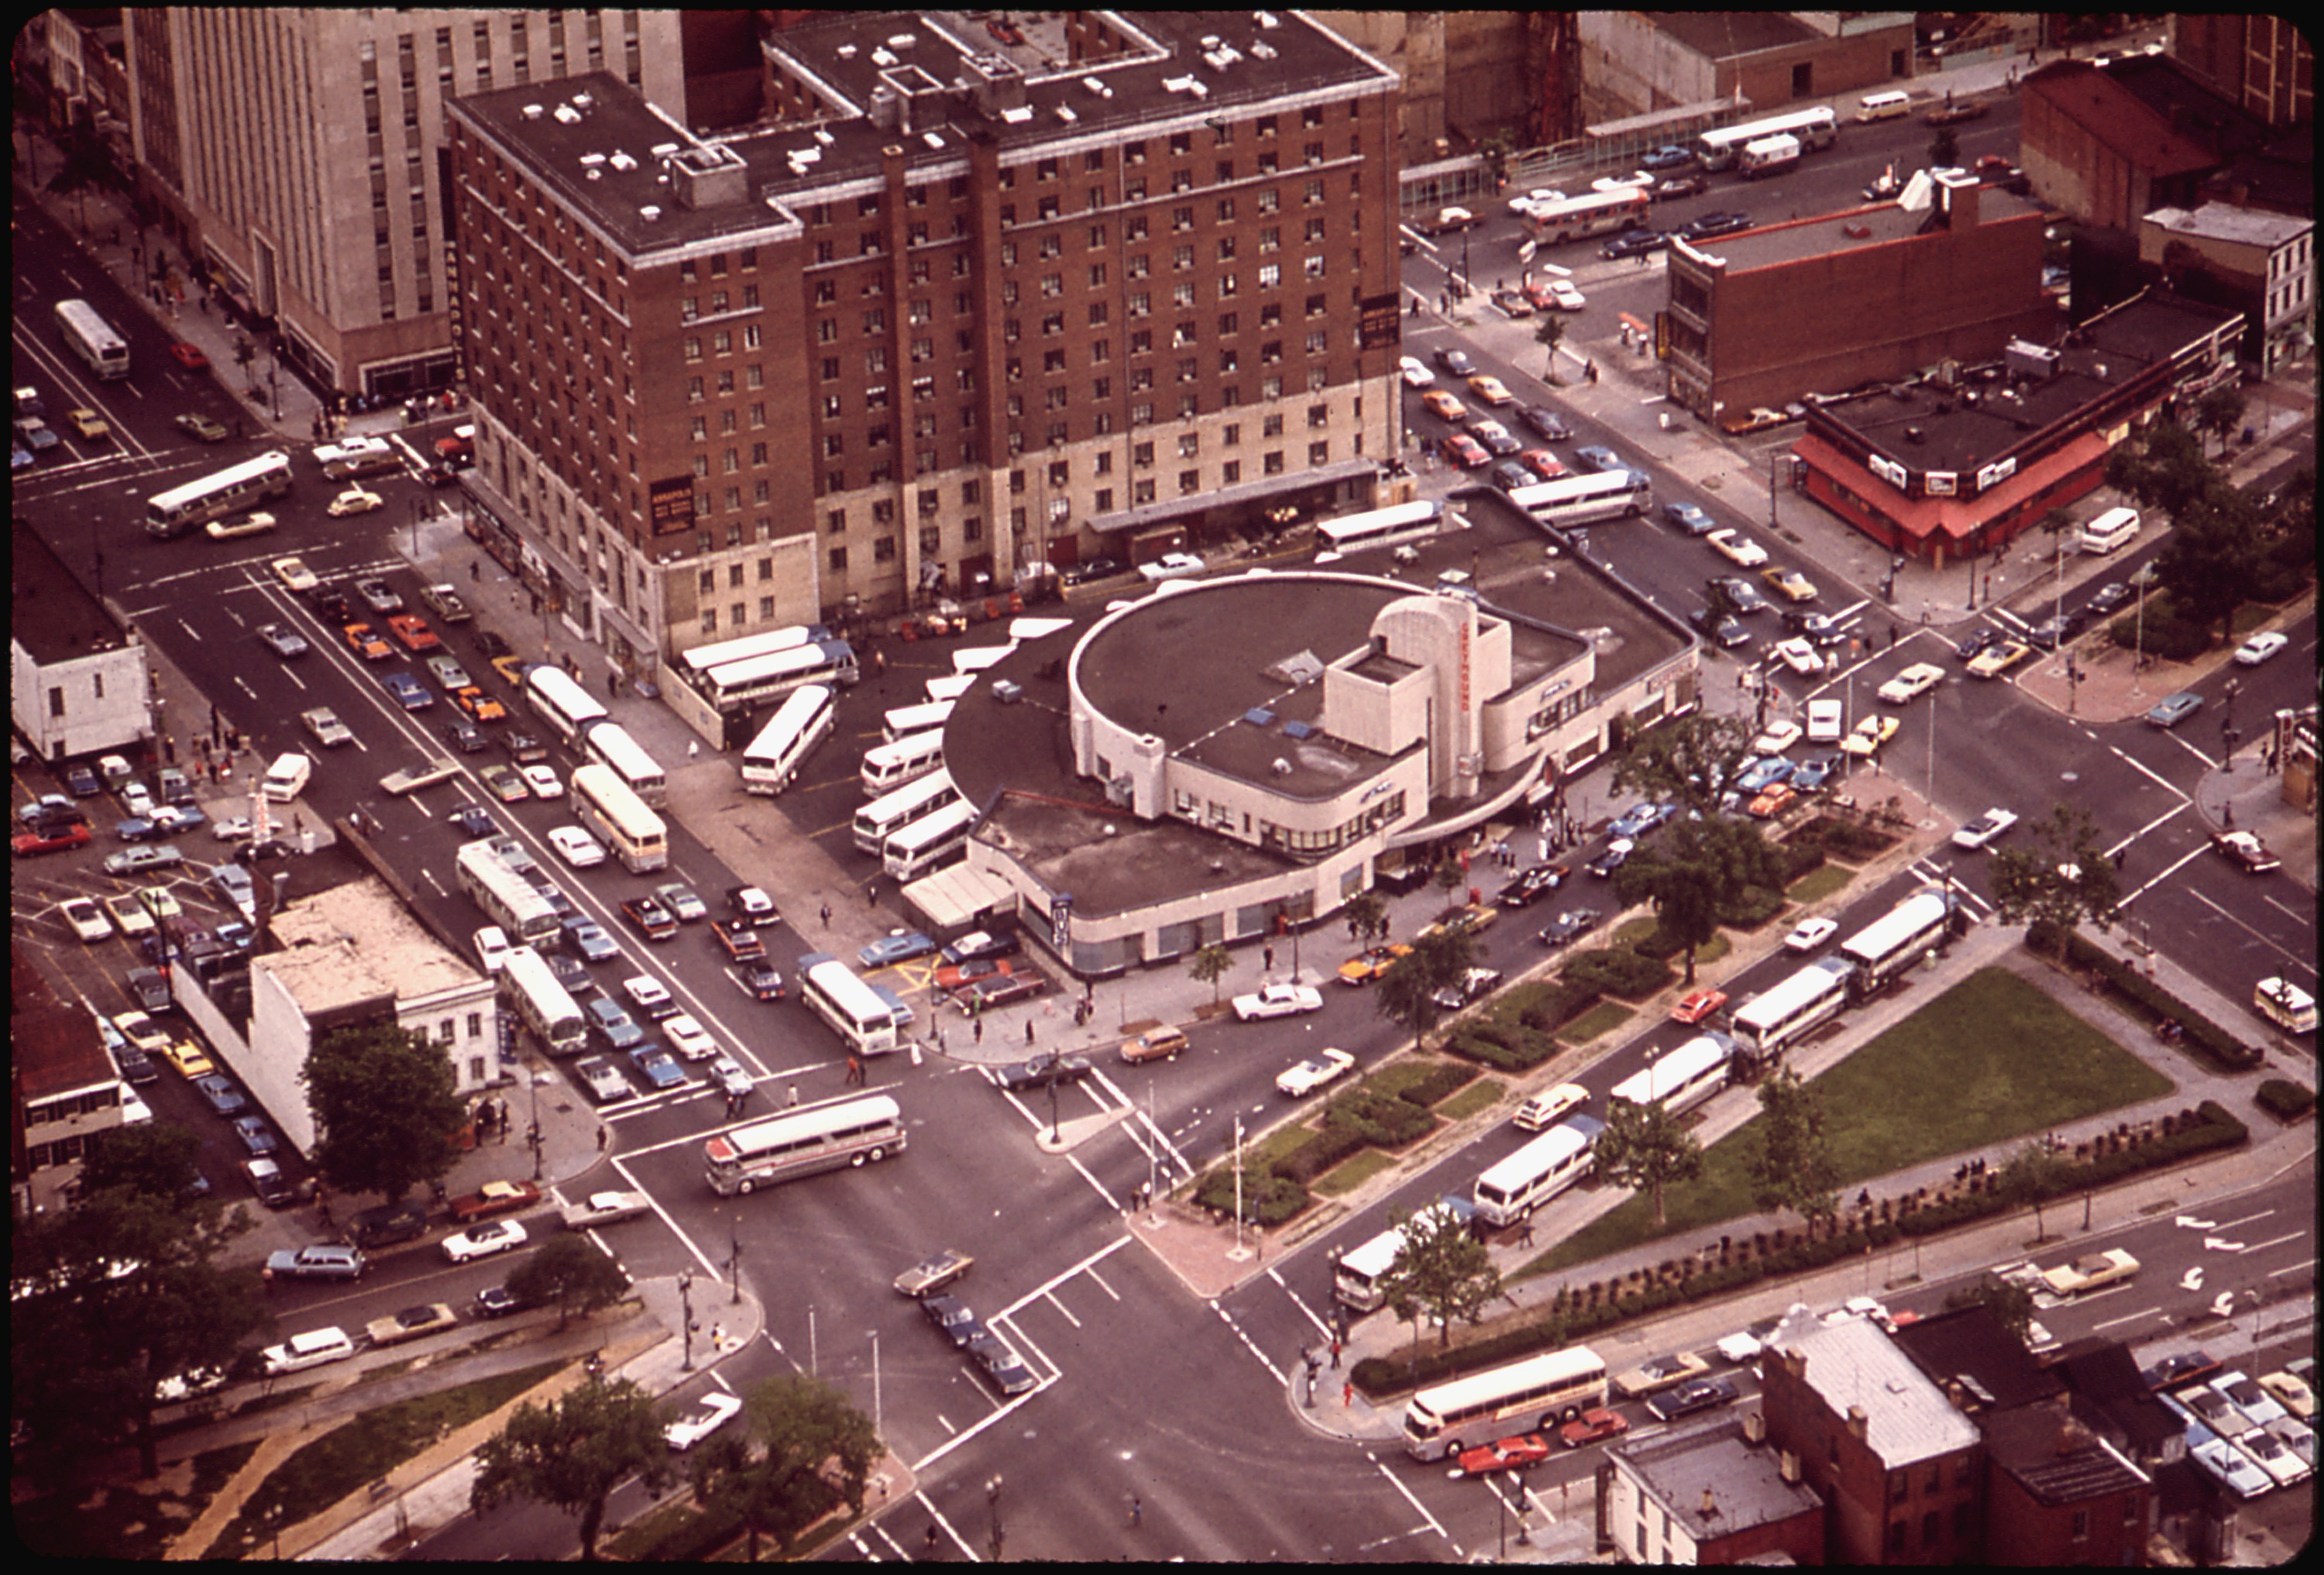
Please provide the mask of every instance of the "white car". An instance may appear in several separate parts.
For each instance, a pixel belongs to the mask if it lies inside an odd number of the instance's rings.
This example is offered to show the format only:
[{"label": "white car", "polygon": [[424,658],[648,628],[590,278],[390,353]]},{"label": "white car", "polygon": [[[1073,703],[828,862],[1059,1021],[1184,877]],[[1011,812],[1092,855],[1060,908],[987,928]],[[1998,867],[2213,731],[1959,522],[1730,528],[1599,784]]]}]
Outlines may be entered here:
[{"label": "white car", "polygon": [[447,1238],[442,1243],[442,1250],[448,1260],[456,1264],[522,1248],[527,1243],[527,1232],[521,1223],[512,1220],[499,1220],[484,1223]]},{"label": "white car", "polygon": [[518,766],[517,770],[535,796],[543,799],[562,797],[564,791],[563,785],[551,768],[544,763],[532,763]]},{"label": "white car", "polygon": [[2267,631],[2253,635],[2235,651],[2233,659],[2240,666],[2259,666],[2286,647],[2289,639],[2282,632]]},{"label": "white car", "polygon": [[1708,533],[1703,539],[1712,548],[1739,566],[1753,567],[1766,564],[1769,560],[1766,549],[1741,534],[1738,530],[1728,528]]},{"label": "white car", "polygon": [[719,1047],[709,1033],[690,1014],[679,1014],[668,1018],[661,1026],[674,1050],[689,1062],[711,1059],[720,1054]]},{"label": "white car", "polygon": [[550,829],[546,834],[550,845],[569,866],[576,870],[593,867],[603,863],[606,857],[604,848],[578,825],[565,825]]},{"label": "white car", "polygon": [[742,1402],[738,1396],[721,1391],[712,1391],[665,1427],[665,1437],[669,1449],[684,1451],[715,1432],[742,1410]]},{"label": "white car", "polygon": [[718,1087],[725,1097],[733,1099],[746,1099],[753,1091],[754,1082],[747,1072],[730,1055],[721,1055],[713,1060],[708,1070],[709,1080]]},{"label": "white car", "polygon": [[1774,654],[1792,670],[1803,676],[1818,676],[1825,670],[1826,659],[1805,638],[1794,637],[1776,643],[1772,649]]},{"label": "white car", "polygon": [[1844,703],[1835,699],[1815,699],[1808,702],[1805,709],[1806,736],[1811,742],[1832,742],[1840,739],[1845,730]]},{"label": "white car", "polygon": [[1139,566],[1139,573],[1146,581],[1157,583],[1165,579],[1201,574],[1206,566],[1204,559],[1194,554],[1183,552],[1169,552]]},{"label": "white car", "polygon": [[1435,381],[1434,373],[1422,362],[1415,357],[1406,356],[1399,359],[1399,371],[1405,383],[1410,387],[1418,388],[1429,386]]},{"label": "white car", "polygon": [[1553,306],[1556,309],[1567,311],[1580,311],[1587,302],[1584,294],[1568,280],[1553,278],[1547,281],[1545,286]]},{"label": "white car", "polygon": [[1801,921],[1785,938],[1783,944],[1786,949],[1801,953],[1812,951],[1835,934],[1840,926],[1836,920],[1817,915]]},{"label": "white car", "polygon": [[1957,829],[1950,839],[1955,846],[1970,850],[1982,849],[2015,824],[2020,817],[2016,814],[2003,808],[1994,807]]},{"label": "white car", "polygon": [[669,1017],[677,1010],[676,1004],[668,989],[651,976],[639,975],[624,980],[622,989],[632,1003],[650,1018],[658,1020]]},{"label": "white car", "polygon": [[1931,663],[1916,663],[1904,669],[1881,685],[1876,692],[1877,698],[1884,703],[1901,705],[1908,703],[1934,686],[1945,677],[1944,668]]},{"label": "white car", "polygon": [[335,498],[327,507],[327,514],[336,518],[374,511],[384,506],[384,501],[381,496],[357,486],[348,488]]},{"label": "white car", "polygon": [[1639,170],[1626,176],[1610,176],[1598,178],[1591,182],[1592,191],[1609,193],[1637,189],[1652,186],[1656,179],[1650,171]]},{"label": "white car", "polygon": [[1803,735],[1803,730],[1798,724],[1786,720],[1780,720],[1769,724],[1767,728],[1751,741],[1749,748],[1753,753],[1762,755],[1778,755],[1799,741]]},{"label": "white car", "polygon": [[342,1329],[333,1327],[295,1335],[282,1344],[266,1348],[262,1354],[263,1368],[268,1376],[288,1375],[355,1355],[353,1340]]},{"label": "white car", "polygon": [[60,902],[59,910],[65,922],[81,942],[91,943],[106,940],[113,935],[113,926],[100,907],[93,900],[84,898],[71,898]]},{"label": "white car", "polygon": [[1321,992],[1310,987],[1284,984],[1266,986],[1255,992],[1232,998],[1232,1009],[1239,1020],[1246,1021],[1318,1011],[1323,1008]]},{"label": "white car", "polygon": [[513,948],[504,930],[499,926],[487,926],[475,931],[473,944],[482,967],[488,973],[497,973],[504,964]]},{"label": "white car", "polygon": [[580,1230],[615,1223],[640,1217],[650,1211],[651,1204],[646,1193],[630,1191],[604,1191],[588,1195],[585,1200],[569,1202],[559,1200],[559,1215],[567,1229]]},{"label": "white car", "polygon": [[211,822],[211,833],[215,839],[223,842],[250,841],[255,836],[255,827],[247,816],[233,816]]},{"label": "white car", "polygon": [[1335,1048],[1323,1050],[1316,1058],[1302,1062],[1280,1073],[1275,1082],[1279,1091],[1293,1098],[1303,1097],[1324,1087],[1354,1068],[1355,1059],[1350,1053]]}]

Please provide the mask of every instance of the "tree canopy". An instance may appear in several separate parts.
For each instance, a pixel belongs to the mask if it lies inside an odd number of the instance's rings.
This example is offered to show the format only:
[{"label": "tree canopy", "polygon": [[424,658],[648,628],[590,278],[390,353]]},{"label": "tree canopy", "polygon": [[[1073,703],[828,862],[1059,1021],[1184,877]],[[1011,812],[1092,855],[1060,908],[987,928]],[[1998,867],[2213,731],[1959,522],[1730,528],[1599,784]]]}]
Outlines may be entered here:
[{"label": "tree canopy", "polygon": [[594,1561],[607,1500],[613,1488],[635,1474],[656,1494],[668,1485],[671,1475],[660,1422],[650,1396],[631,1380],[592,1378],[547,1404],[528,1403],[519,1407],[501,1432],[484,1441],[476,1452],[477,1472],[471,1488],[471,1507],[481,1511],[515,1496],[548,1504],[578,1517],[583,1560]]},{"label": "tree canopy", "polygon": [[795,1375],[767,1379],[745,1395],[746,1431],[728,1430],[712,1437],[699,1451],[690,1476],[706,1508],[733,1514],[749,1534],[748,1561],[756,1562],[761,1535],[773,1536],[781,1553],[788,1555],[798,1535],[844,1499],[851,1514],[862,1512],[866,1481],[884,1450],[871,1421],[837,1389],[811,1376]]},{"label": "tree canopy", "polygon": [[1449,1347],[1452,1324],[1455,1319],[1473,1325],[1481,1321],[1485,1309],[1502,1294],[1502,1284],[1486,1249],[1449,1208],[1432,1207],[1415,1215],[1391,1218],[1404,1238],[1381,1286],[1388,1305],[1397,1318],[1412,1324],[1425,1314],[1440,1326],[1440,1344]]},{"label": "tree canopy", "polygon": [[586,1313],[619,1302],[629,1289],[629,1279],[620,1265],[583,1234],[569,1232],[550,1237],[535,1251],[524,1257],[505,1282],[512,1294],[527,1303],[558,1307],[560,1331],[573,1313]]},{"label": "tree canopy", "polygon": [[1747,717],[1697,714],[1667,721],[1636,734],[1616,761],[1613,787],[1618,793],[1635,792],[1652,800],[1674,803],[1707,819],[1717,813],[1720,799],[1740,772],[1757,730]]},{"label": "tree canopy", "polygon": [[1699,820],[1681,818],[1656,843],[1636,850],[1614,875],[1615,892],[1624,903],[1651,902],[1664,929],[1685,947],[1685,984],[1694,985],[1696,950],[1716,935],[1720,915],[1737,903],[1748,887],[1776,885],[1781,880],[1782,857],[1767,843],[1756,824],[1708,813]]},{"label": "tree canopy", "polygon": [[1762,1209],[1787,1209],[1812,1222],[1833,1219],[1838,1208],[1838,1169],[1831,1150],[1821,1094],[1788,1068],[1763,1081],[1757,1091],[1762,1114],[1756,1124],[1757,1147],[1749,1165],[1754,1204]]},{"label": "tree canopy", "polygon": [[1235,966],[1233,955],[1223,944],[1214,943],[1203,946],[1195,953],[1189,965],[1189,973],[1196,981],[1212,984],[1213,991],[1213,1005],[1217,1003],[1221,990],[1220,982]]},{"label": "tree canopy", "polygon": [[1666,1224],[1665,1193],[1668,1186],[1698,1179],[1703,1165],[1702,1150],[1690,1131],[1660,1102],[1637,1103],[1622,1098],[1609,1101],[1604,1127],[1593,1148],[1596,1171],[1616,1184],[1634,1192],[1644,1191],[1651,1195],[1657,1230]]},{"label": "tree canopy", "polygon": [[2118,900],[2114,865],[2098,843],[2098,828],[2089,815],[2061,802],[2047,816],[2027,826],[2034,845],[1996,850],[1991,855],[1988,868],[1998,915],[2005,924],[2044,919],[2069,932],[2086,918],[2104,928],[2111,924]]},{"label": "tree canopy", "polygon": [[343,1029],[326,1035],[312,1050],[302,1073],[320,1135],[313,1158],[328,1185],[342,1193],[376,1192],[392,1204],[421,1183],[443,1177],[457,1157],[454,1138],[466,1119],[453,1065],[443,1047],[389,1021]]},{"label": "tree canopy", "polygon": [[1434,1028],[1443,1011],[1434,998],[1436,993],[1463,978],[1474,957],[1474,940],[1466,929],[1448,927],[1416,938],[1411,953],[1392,962],[1379,976],[1374,989],[1374,1007],[1379,1015],[1414,1032],[1416,1045]]}]

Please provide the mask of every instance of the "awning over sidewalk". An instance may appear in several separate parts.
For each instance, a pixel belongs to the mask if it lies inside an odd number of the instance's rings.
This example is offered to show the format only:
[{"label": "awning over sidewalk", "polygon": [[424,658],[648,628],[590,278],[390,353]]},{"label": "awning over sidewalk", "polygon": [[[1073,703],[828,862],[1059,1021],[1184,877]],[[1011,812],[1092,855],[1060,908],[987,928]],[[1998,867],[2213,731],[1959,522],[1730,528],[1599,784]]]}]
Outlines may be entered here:
[{"label": "awning over sidewalk", "polygon": [[1014,890],[1000,878],[971,870],[965,862],[954,864],[904,887],[901,896],[924,917],[927,928],[940,930],[961,928],[980,922],[998,909],[1014,905]]}]

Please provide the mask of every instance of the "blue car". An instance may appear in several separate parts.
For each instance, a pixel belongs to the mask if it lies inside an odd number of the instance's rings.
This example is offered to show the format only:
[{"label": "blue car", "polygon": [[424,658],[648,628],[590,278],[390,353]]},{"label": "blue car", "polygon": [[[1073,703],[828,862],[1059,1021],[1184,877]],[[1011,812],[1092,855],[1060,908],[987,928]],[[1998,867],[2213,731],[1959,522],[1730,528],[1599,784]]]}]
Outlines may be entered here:
[{"label": "blue car", "polygon": [[1756,760],[1738,777],[1735,787],[1738,793],[1748,796],[1755,796],[1771,787],[1789,780],[1794,771],[1794,763],[1780,756],[1767,756]]},{"label": "blue car", "polygon": [[1696,504],[1683,502],[1670,502],[1663,505],[1661,511],[1665,521],[1691,537],[1701,537],[1716,528],[1715,520]]},{"label": "blue car", "polygon": [[1811,757],[1795,765],[1788,780],[1789,786],[1803,793],[1814,791],[1821,788],[1831,778],[1839,766],[1839,756],[1826,753]]},{"label": "blue car", "polygon": [[217,1113],[222,1116],[232,1116],[244,1110],[248,1104],[245,1097],[231,1080],[223,1074],[212,1073],[193,1080],[197,1091]]},{"label": "blue car", "polygon": [[595,963],[610,961],[619,956],[619,949],[602,927],[590,918],[576,916],[563,921],[566,939],[586,962]]},{"label": "blue car", "polygon": [[383,675],[382,681],[401,705],[409,712],[430,708],[435,703],[435,696],[410,674],[399,671],[391,671]]},{"label": "blue car", "polygon": [[883,967],[935,953],[938,947],[932,938],[919,932],[897,930],[858,950],[859,962],[865,968]]},{"label": "blue car", "polygon": [[687,1080],[683,1069],[669,1051],[650,1043],[631,1053],[633,1063],[657,1091],[684,1084]]},{"label": "blue car", "polygon": [[1600,473],[1624,468],[1623,464],[1611,450],[1601,446],[1580,446],[1572,451],[1576,458],[1591,472]]},{"label": "blue car", "polygon": [[598,1029],[614,1050],[626,1052],[631,1051],[644,1044],[645,1035],[619,1002],[601,998],[589,1002],[586,1009]]},{"label": "blue car", "polygon": [[2159,703],[2144,714],[2144,719],[2151,724],[2166,729],[2172,728],[2200,709],[2203,703],[2201,695],[2191,692],[2183,692],[2170,696]]},{"label": "blue car", "polygon": [[248,1115],[235,1119],[233,1123],[235,1132],[250,1156],[256,1156],[270,1153],[278,1147],[278,1140],[263,1117]]},{"label": "blue car", "polygon": [[1641,169],[1657,170],[1683,167],[1694,161],[1695,154],[1684,146],[1671,144],[1658,147],[1646,153],[1639,161]]},{"label": "blue car", "polygon": [[1636,839],[1655,829],[1676,813],[1676,806],[1650,802],[1637,806],[1617,819],[1609,829],[1609,834],[1616,839]]}]

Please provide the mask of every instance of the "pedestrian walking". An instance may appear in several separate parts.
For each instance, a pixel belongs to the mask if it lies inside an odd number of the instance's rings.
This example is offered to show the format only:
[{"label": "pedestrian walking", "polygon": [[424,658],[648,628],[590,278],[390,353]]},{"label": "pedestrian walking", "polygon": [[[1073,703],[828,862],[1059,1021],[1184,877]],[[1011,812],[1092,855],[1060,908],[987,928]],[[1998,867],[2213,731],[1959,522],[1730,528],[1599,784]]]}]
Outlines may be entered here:
[{"label": "pedestrian walking", "polygon": [[1534,1244],[1533,1228],[1529,1217],[1521,1221],[1518,1239],[1519,1245],[1529,1246]]},{"label": "pedestrian walking", "polygon": [[788,1103],[789,1107],[797,1107],[799,1103],[798,1091],[795,1082],[788,1085]]},{"label": "pedestrian walking", "polygon": [[699,740],[689,740],[687,750],[687,757],[690,760],[698,757],[699,751]]},{"label": "pedestrian walking", "polygon": [[945,1038],[943,1027],[939,1024],[935,1030],[934,1041],[936,1052],[941,1055],[945,1053]]},{"label": "pedestrian walking", "polygon": [[1330,1365],[1333,1369],[1339,1369],[1342,1365],[1341,1358],[1342,1348],[1342,1340],[1336,1335],[1332,1340],[1329,1347]]},{"label": "pedestrian walking", "polygon": [[1262,954],[1264,970],[1272,972],[1275,962],[1275,955],[1271,944],[1263,945]]},{"label": "pedestrian walking", "polygon": [[1027,1045],[1029,1046],[1035,1044],[1035,1027],[1033,1021],[1028,1018],[1025,1026],[1025,1036]]},{"label": "pedestrian walking", "polygon": [[1128,1524],[1133,1529],[1138,1527],[1141,1521],[1142,1506],[1139,1497],[1133,1494],[1130,1505]]},{"label": "pedestrian walking", "polygon": [[480,582],[481,576],[479,560],[472,559],[469,566],[471,572],[472,582]]},{"label": "pedestrian walking", "polygon": [[831,921],[832,910],[829,904],[826,900],[820,907],[820,917],[824,927],[828,928]]},{"label": "pedestrian walking", "polygon": [[1343,1382],[1343,1408],[1351,1407],[1353,1391],[1352,1379]]},{"label": "pedestrian walking", "polygon": [[851,1055],[846,1059],[846,1068],[845,1082],[852,1085],[861,1085],[864,1080],[864,1073],[862,1064],[857,1056]]},{"label": "pedestrian walking", "polygon": [[606,1128],[602,1124],[597,1128],[596,1139],[596,1146],[599,1152],[604,1152],[607,1146],[609,1135]]},{"label": "pedestrian walking", "polygon": [[973,1017],[973,1040],[975,1045],[981,1045],[983,1032],[981,1015]]}]

